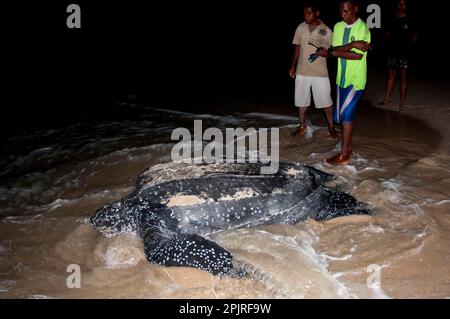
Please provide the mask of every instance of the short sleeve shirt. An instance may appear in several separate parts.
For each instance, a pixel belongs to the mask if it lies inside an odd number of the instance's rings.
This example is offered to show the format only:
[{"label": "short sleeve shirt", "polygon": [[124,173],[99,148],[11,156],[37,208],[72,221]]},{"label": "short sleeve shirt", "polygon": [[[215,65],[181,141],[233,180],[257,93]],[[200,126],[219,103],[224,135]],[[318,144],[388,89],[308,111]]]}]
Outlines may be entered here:
[{"label": "short sleeve shirt", "polygon": [[413,19],[412,20],[409,16],[403,17],[394,16],[389,20],[387,29],[391,34],[388,44],[389,44],[389,49],[394,56],[408,58],[412,49],[412,39],[413,35],[417,33],[416,30],[416,26]]},{"label": "short sleeve shirt", "polygon": [[312,30],[306,22],[302,22],[297,28],[294,36],[293,43],[295,45],[300,45],[300,54],[297,65],[297,75],[316,77],[328,77],[328,72],[326,58],[321,57],[317,58],[314,62],[310,63],[308,59],[310,55],[316,53],[317,48],[309,44],[311,43],[318,47],[323,47],[328,49],[331,45],[332,39],[332,31],[322,22]]},{"label": "short sleeve shirt", "polygon": [[[346,88],[352,85],[354,86],[355,90],[361,90],[365,89],[367,78],[367,52],[363,52],[355,48],[350,51],[363,55],[362,60],[349,60],[338,58],[338,68],[336,84],[342,88]],[[370,43],[371,41],[371,35],[366,23],[359,18],[353,25],[349,26],[343,21],[336,24],[334,28],[333,39],[332,43],[333,47],[342,46],[355,41],[364,41]]]}]

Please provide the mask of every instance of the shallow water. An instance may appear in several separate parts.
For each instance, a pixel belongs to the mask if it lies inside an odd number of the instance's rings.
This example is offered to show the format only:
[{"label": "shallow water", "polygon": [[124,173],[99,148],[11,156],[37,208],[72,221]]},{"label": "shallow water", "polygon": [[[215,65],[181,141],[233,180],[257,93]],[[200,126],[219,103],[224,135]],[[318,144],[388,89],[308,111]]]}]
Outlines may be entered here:
[{"label": "shallow water", "polygon": [[[311,116],[314,122],[305,139],[291,136],[298,119],[289,116],[253,113],[226,115],[197,115],[160,109],[149,109],[123,104],[119,107],[134,115],[127,120],[88,121],[72,126],[10,138],[2,143],[0,206],[0,298],[92,298],[96,297],[179,298],[363,298],[450,297],[450,246],[450,188],[449,145],[444,132],[432,128],[423,122],[397,113],[367,107],[359,115],[354,141],[354,159],[345,167],[329,167],[322,164],[325,158],[339,148],[338,142],[329,139],[320,117]],[[353,216],[322,223],[309,221],[295,225],[274,225],[223,232],[210,237],[230,250],[238,261],[245,265],[250,275],[241,279],[216,277],[196,269],[163,267],[146,262],[140,239],[128,234],[106,239],[90,227],[87,219],[98,207],[119,199],[133,190],[137,178],[147,167],[169,161],[173,143],[169,137],[175,127],[193,128],[193,119],[203,119],[203,127],[280,127],[280,159],[309,164],[338,176],[336,185],[372,206],[376,214],[372,216]],[[66,284],[68,276],[67,267],[72,264],[81,266],[81,288],[70,289]],[[367,285],[374,273],[379,274],[379,284]]]}]

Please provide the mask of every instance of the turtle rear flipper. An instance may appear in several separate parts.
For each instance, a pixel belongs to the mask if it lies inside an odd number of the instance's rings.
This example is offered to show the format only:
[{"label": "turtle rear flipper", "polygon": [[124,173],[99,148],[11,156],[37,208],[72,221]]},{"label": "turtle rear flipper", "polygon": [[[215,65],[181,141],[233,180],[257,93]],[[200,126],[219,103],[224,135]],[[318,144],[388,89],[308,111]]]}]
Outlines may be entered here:
[{"label": "turtle rear flipper", "polygon": [[309,213],[309,217],[318,221],[325,221],[341,217],[353,215],[372,215],[370,208],[367,204],[359,202],[353,197],[338,190],[332,189],[322,186],[321,186],[312,194],[305,199],[305,207]]},{"label": "turtle rear flipper", "polygon": [[[295,224],[308,219],[313,219],[319,221],[325,221],[341,217],[353,215],[372,215],[372,211],[368,205],[357,201],[354,197],[335,189],[331,189],[324,186],[319,186],[315,191],[297,204],[288,209],[285,210],[283,214],[278,215],[271,220],[271,223],[288,224]],[[294,192],[291,196],[296,196]]]}]

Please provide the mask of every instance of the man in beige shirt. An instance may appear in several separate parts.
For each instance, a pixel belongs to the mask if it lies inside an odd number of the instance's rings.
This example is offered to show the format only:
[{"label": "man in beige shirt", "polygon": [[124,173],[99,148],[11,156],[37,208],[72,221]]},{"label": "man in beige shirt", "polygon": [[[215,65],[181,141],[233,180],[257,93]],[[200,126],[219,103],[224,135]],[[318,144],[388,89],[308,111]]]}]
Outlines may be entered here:
[{"label": "man in beige shirt", "polygon": [[307,114],[311,101],[311,90],[312,90],[315,107],[324,110],[326,115],[329,133],[332,138],[338,138],[333,126],[331,88],[328,73],[326,58],[315,56],[318,47],[330,48],[332,40],[332,31],[319,18],[320,13],[317,7],[311,3],[307,3],[304,7],[304,22],[299,25],[295,33],[293,41],[295,48],[291,68],[289,72],[290,76],[295,79],[295,106],[299,108],[300,118],[300,129],[294,133],[303,136],[306,132],[307,127],[306,120]]}]

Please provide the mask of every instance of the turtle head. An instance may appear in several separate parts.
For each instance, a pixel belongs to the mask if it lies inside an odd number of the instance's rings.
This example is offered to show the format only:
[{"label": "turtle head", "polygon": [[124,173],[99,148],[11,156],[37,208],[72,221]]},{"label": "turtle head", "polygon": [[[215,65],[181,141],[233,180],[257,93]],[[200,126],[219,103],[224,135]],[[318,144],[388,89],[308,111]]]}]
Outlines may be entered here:
[{"label": "turtle head", "polygon": [[120,233],[130,233],[135,232],[136,228],[136,220],[133,213],[126,210],[122,202],[116,202],[111,204],[104,206],[96,210],[95,214],[90,218],[90,223],[93,227],[95,229],[103,234],[108,237],[116,235]]}]

